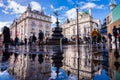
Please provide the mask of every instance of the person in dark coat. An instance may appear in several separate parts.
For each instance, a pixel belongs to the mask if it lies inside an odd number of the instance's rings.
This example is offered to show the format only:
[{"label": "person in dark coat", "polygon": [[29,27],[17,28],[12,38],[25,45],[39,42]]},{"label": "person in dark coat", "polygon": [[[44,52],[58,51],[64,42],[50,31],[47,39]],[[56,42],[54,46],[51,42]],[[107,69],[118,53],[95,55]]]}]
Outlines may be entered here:
[{"label": "person in dark coat", "polygon": [[112,48],[112,43],[111,45],[112,39],[112,34],[110,33],[108,33],[108,36],[110,48]]},{"label": "person in dark coat", "polygon": [[40,30],[38,35],[39,43],[40,45],[43,41],[44,35],[42,31]]},{"label": "person in dark coat", "polygon": [[35,44],[37,39],[35,35],[36,34],[33,34],[32,39],[32,43],[34,43]]},{"label": "person in dark coat", "polygon": [[115,39],[115,43],[117,46],[117,38],[118,34],[116,26],[115,25],[113,29],[112,32],[113,30],[113,35]]},{"label": "person in dark coat", "polygon": [[27,45],[27,38],[25,38],[24,41],[25,45]]},{"label": "person in dark coat", "polygon": [[15,46],[18,46],[19,44],[19,38],[17,37],[15,37]]},{"label": "person in dark coat", "polygon": [[4,37],[3,43],[5,46],[5,48],[8,48],[10,41],[10,29],[8,27],[4,26],[3,31],[3,39]]}]

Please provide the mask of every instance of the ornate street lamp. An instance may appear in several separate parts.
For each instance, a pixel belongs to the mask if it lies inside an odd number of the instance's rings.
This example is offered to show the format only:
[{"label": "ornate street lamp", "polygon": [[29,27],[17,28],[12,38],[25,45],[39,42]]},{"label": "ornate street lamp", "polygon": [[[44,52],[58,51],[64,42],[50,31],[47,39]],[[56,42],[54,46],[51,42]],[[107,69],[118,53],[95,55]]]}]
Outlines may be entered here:
[{"label": "ornate street lamp", "polygon": [[79,44],[79,35],[78,31],[79,33],[78,22],[78,5],[76,5],[76,9],[77,19],[76,23],[77,21],[77,26],[76,30],[77,28],[76,32],[77,36],[76,41],[76,46],[78,54],[78,80],[79,80],[79,67],[80,63],[79,65],[80,57]]}]

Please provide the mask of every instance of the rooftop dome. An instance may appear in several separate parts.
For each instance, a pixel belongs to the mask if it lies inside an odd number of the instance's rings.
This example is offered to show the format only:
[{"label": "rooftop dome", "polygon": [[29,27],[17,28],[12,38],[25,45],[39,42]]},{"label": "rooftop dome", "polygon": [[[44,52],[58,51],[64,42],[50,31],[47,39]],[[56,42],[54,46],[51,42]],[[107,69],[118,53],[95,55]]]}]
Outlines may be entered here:
[{"label": "rooftop dome", "polygon": [[81,15],[87,15],[89,13],[87,12],[83,11],[78,13]]}]

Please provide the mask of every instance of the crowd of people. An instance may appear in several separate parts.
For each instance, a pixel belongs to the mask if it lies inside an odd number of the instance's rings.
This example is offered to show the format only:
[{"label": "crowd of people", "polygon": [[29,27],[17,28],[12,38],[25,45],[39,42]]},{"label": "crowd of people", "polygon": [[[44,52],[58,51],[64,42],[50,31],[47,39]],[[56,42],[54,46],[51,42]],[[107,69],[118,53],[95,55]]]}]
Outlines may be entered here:
[{"label": "crowd of people", "polygon": [[37,42],[38,40],[38,44],[41,45],[43,44],[44,34],[42,31],[43,30],[39,30],[38,38],[36,37],[34,33],[27,39],[25,36],[24,41],[22,40],[21,42],[17,35],[15,38],[16,39],[12,39],[10,36],[10,29],[8,27],[4,26],[2,34],[3,34],[3,44],[5,48],[9,48],[10,44],[12,46],[18,47],[16,46],[23,45],[29,45],[27,44],[31,45],[35,45]]},{"label": "crowd of people", "polygon": [[[112,34],[111,33],[108,33],[108,39],[109,39],[109,43],[111,48],[112,46],[111,44],[114,43],[116,47],[117,46],[117,42],[119,42],[119,45],[120,45],[120,27],[116,28],[116,26],[113,27],[113,29],[112,29]],[[113,35],[112,35],[113,34]]]},{"label": "crowd of people", "polygon": [[91,34],[92,42],[92,44],[102,43],[106,43],[107,41],[106,37],[103,35],[101,35],[97,29],[94,29]]},{"label": "crowd of people", "polygon": [[[34,33],[28,38],[25,37],[23,42],[23,39],[21,42],[18,37],[17,35],[14,40],[11,38],[10,37],[10,29],[8,27],[4,26],[2,34],[3,34],[3,43],[5,48],[8,48],[9,46],[10,45],[17,46],[21,44],[22,46],[22,44],[26,45],[30,44],[28,45],[35,45],[37,42],[39,45],[43,44],[44,36],[44,32],[43,34],[42,30],[39,30],[38,39]],[[113,29],[112,28],[112,33],[108,33],[108,34],[107,38],[105,36],[100,34],[98,30],[96,29],[94,29],[91,33],[91,37],[86,37],[88,38],[85,37],[84,39],[86,42],[87,43],[97,44],[102,43],[106,43],[107,41],[107,39],[108,37],[108,42],[110,45],[114,40],[114,42],[117,46],[117,41],[119,41],[119,46],[120,44],[120,27],[118,28],[117,29],[115,25]],[[111,47],[112,45],[109,46]]]}]

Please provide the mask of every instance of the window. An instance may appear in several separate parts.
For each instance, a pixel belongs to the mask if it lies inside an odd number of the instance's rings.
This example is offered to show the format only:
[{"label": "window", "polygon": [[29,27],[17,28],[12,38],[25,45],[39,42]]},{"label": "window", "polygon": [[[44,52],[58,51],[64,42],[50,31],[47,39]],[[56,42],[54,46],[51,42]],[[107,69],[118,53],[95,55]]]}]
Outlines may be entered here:
[{"label": "window", "polygon": [[48,32],[49,28],[48,23],[46,26],[46,29]]},{"label": "window", "polygon": [[39,25],[40,28],[43,28],[43,26],[41,22]]},{"label": "window", "polygon": [[32,21],[32,25],[31,23],[32,28],[35,28],[36,26],[35,21]]}]

